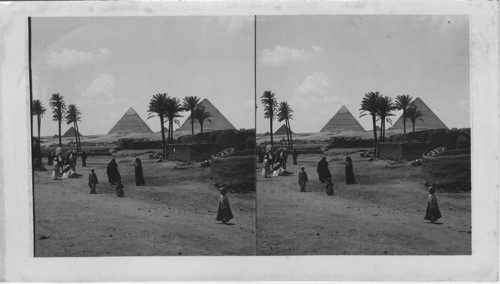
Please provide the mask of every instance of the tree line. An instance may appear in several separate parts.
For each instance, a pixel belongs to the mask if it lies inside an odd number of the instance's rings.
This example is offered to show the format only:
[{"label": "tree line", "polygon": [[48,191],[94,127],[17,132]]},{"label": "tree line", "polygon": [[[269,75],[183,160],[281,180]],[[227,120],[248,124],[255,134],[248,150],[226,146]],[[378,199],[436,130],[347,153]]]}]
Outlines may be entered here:
[{"label": "tree line", "polygon": [[[180,124],[178,118],[183,116],[179,114],[185,111],[190,112],[191,118],[191,125],[192,135],[194,135],[194,120],[200,124],[200,130],[202,134],[205,121],[211,122],[212,113],[206,111],[204,107],[200,104],[201,98],[194,96],[188,96],[184,98],[182,102],[177,97],[172,97],[165,93],[158,93],[153,96],[149,103],[147,112],[149,113],[148,119],[152,117],[158,116],[160,120],[162,138],[163,154],[165,156],[166,146],[166,142],[172,143],[173,139],[173,124]],[[78,124],[81,120],[82,114],[76,105],[72,104],[67,106],[62,95],[53,93],[49,101],[49,105],[52,111],[52,120],[58,123],[58,134],[59,146],[62,146],[61,125],[64,120],[68,125],[72,123],[75,131],[75,138],[77,145],[77,151],[81,151],[81,142]],[[46,109],[40,100],[33,100],[31,107],[31,115],[37,118],[38,140],[40,141],[41,120],[45,113]],[[165,137],[165,123],[169,123],[167,129],[168,132],[167,141]]]},{"label": "tree line", "polygon": [[[58,132],[59,146],[62,146],[61,131],[61,125],[64,120],[68,125],[72,124],[75,131],[75,139],[77,146],[77,151],[81,151],[81,143],[78,122],[81,122],[81,113],[77,106],[73,104],[66,106],[63,95],[58,94],[52,94],[52,95],[49,101],[49,104],[52,110],[52,119],[58,123]],[[31,110],[31,115],[37,117],[38,140],[40,141],[41,120],[46,111],[46,109],[40,100],[33,100]]]},{"label": "tree line", "polygon": [[[148,119],[156,116],[159,117],[161,129],[162,141],[163,157],[166,157],[166,142],[172,143],[173,139],[173,123],[180,125],[179,120],[176,118],[182,117],[181,112],[190,112],[191,120],[191,125],[192,135],[194,135],[194,121],[197,121],[200,125],[200,132],[203,133],[203,126],[206,120],[207,121],[211,122],[212,114],[206,111],[204,107],[200,104],[201,98],[194,96],[185,96],[182,102],[178,98],[169,96],[167,93],[158,93],[153,96],[149,103],[148,110],[149,115]],[[165,129],[164,125],[168,122],[167,132],[167,141],[165,137]]]},{"label": "tree line", "polygon": [[[416,106],[412,105],[413,97],[408,95],[397,95],[395,101],[390,97],[382,95],[380,92],[370,92],[365,94],[362,100],[360,109],[361,113],[360,117],[367,115],[371,115],[372,121],[374,138],[375,144],[379,141],[385,141],[386,137],[385,138],[386,121],[392,125],[392,121],[390,117],[394,116],[393,110],[402,110],[404,134],[406,134],[406,120],[409,119],[412,124],[414,133],[417,120],[423,121],[422,117],[424,116],[417,108]],[[276,94],[269,90],[264,92],[261,98],[261,102],[264,112],[264,118],[269,119],[270,127],[270,142],[273,146],[273,122],[276,118],[280,122],[285,121],[288,147],[293,149],[293,140],[291,136],[290,121],[292,118],[293,111],[289,104],[285,101],[278,103],[276,98]],[[380,122],[380,134],[377,138],[377,122]]]}]

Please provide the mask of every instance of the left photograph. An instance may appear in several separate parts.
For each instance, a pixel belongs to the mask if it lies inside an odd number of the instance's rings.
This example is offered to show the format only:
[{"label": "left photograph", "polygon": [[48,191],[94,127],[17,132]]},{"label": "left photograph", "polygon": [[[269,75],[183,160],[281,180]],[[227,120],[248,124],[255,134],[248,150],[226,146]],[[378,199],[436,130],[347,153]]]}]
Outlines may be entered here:
[{"label": "left photograph", "polygon": [[167,17],[78,17],[28,18],[28,43],[31,103],[31,126],[33,183],[34,257],[141,256],[256,255],[255,224],[255,139],[254,16],[171,16]]}]

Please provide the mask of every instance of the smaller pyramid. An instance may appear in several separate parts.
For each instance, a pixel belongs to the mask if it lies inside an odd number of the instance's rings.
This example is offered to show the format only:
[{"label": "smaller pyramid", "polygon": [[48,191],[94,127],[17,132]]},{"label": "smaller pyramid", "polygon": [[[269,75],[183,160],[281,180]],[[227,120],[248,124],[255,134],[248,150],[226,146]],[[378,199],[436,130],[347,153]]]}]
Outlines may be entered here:
[{"label": "smaller pyramid", "polygon": [[[410,103],[410,107],[416,107],[417,111],[420,111],[424,116],[422,117],[423,121],[418,119],[415,125],[415,129],[421,130],[426,129],[449,129],[438,117],[421,99],[417,97],[414,101]],[[393,125],[393,126],[388,129],[392,130],[403,130],[403,114],[398,119]],[[406,129],[411,131],[412,124],[408,117],[406,120]]]},{"label": "smaller pyramid", "polygon": [[152,131],[148,125],[142,119],[136,112],[132,107],[123,115],[123,116],[113,127],[107,134],[126,133],[152,133]]},{"label": "smaller pyramid", "polygon": [[[287,128],[285,124],[284,124],[273,134],[276,135],[286,135],[287,133]],[[290,133],[293,134],[295,134],[291,131],[290,129]]]},{"label": "smaller pyramid", "polygon": [[345,131],[365,131],[361,125],[345,106],[342,106],[337,112],[321,130],[320,132]]},{"label": "smaller pyramid", "polygon": [[[66,131],[62,137],[70,137],[74,138],[77,131],[76,131],[74,127],[72,127]],[[80,132],[79,135],[79,136],[83,136]]]},{"label": "smaller pyramid", "polygon": [[[205,98],[200,102],[199,107],[204,107],[206,112],[209,112],[212,116],[209,121],[205,121],[203,127],[203,131],[206,132],[221,130],[237,130],[227,119],[209,100]],[[191,116],[189,116],[179,128],[174,131],[182,134],[191,134]],[[195,134],[200,132],[200,125],[198,121],[194,120],[194,130]]]}]

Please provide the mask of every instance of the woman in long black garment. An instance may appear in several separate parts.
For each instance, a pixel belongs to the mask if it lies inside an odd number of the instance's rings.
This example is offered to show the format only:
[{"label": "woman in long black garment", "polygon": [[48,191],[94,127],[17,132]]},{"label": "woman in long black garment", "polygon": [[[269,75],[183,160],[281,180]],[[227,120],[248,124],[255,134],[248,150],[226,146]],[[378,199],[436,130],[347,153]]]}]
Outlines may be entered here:
[{"label": "woman in long black garment", "polygon": [[349,157],[346,157],[345,167],[346,179],[346,183],[347,185],[356,183],[355,180],[353,172],[353,165],[351,157],[347,156]]},{"label": "woman in long black garment", "polygon": [[112,159],[110,163],[107,166],[107,170],[108,180],[110,184],[115,185],[116,185],[118,180],[121,180],[121,177],[118,171],[118,166],[115,160],[116,159]]},{"label": "woman in long black garment", "polygon": [[326,161],[326,157],[323,157],[320,161],[317,166],[317,170],[320,182],[323,183],[332,178],[331,172],[330,171],[328,167],[328,162]]},{"label": "woman in long black garment", "polygon": [[140,158],[136,158],[134,166],[135,166],[135,174],[136,184],[137,186],[141,186],[145,184],[145,182],[142,171],[142,164]]}]

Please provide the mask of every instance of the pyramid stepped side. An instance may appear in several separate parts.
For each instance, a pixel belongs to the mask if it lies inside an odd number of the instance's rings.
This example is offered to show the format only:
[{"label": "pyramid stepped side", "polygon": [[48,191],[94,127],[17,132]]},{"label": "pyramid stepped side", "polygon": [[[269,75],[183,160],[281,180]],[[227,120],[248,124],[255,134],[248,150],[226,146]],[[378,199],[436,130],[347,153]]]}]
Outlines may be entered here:
[{"label": "pyramid stepped side", "polygon": [[152,133],[152,131],[148,125],[142,119],[131,107],[107,134],[126,133]]},{"label": "pyramid stepped side", "polygon": [[[204,107],[206,112],[208,112],[213,116],[209,119],[212,121],[205,121],[203,127],[203,131],[206,132],[221,130],[237,130],[227,119],[208,99],[204,99],[200,104],[200,106]],[[174,131],[176,132],[185,132],[191,134],[191,117],[190,114],[184,122],[179,128]],[[200,125],[195,119],[194,124],[194,129],[195,133],[200,133]]]},{"label": "pyramid stepped side", "polygon": [[[285,124],[284,124],[273,134],[276,135],[286,135],[287,133],[287,128]],[[290,133],[294,134],[291,130]]]},{"label": "pyramid stepped side", "polygon": [[[74,127],[72,127],[66,131],[61,137],[73,137],[73,138],[75,137],[75,133],[77,132]],[[80,132],[79,135],[79,136],[83,136]]]},{"label": "pyramid stepped side", "polygon": [[320,131],[320,132],[343,131],[365,131],[361,124],[358,121],[350,112],[344,105],[339,110],[329,121]]},{"label": "pyramid stepped side", "polygon": [[[449,129],[438,117],[420,98],[416,98],[410,105],[412,106],[416,106],[418,111],[422,112],[424,116],[422,117],[423,121],[417,120],[415,129]],[[393,125],[393,126],[388,129],[392,130],[404,130],[403,121],[403,114],[398,119]],[[407,117],[406,122],[406,127],[407,131],[412,129],[412,124],[411,122]]]}]

